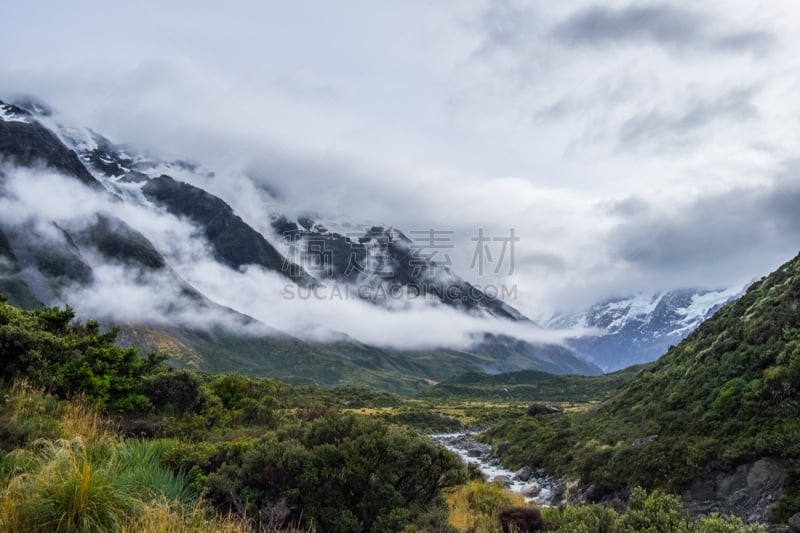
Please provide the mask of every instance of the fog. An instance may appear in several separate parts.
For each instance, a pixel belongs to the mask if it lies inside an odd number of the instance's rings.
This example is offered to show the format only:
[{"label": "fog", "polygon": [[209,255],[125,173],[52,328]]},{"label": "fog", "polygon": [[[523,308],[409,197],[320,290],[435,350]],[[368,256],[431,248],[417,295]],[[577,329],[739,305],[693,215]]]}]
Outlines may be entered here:
[{"label": "fog", "polygon": [[[384,308],[359,299],[356,288],[329,283],[313,290],[299,287],[282,275],[253,266],[236,271],[217,262],[202,234],[190,223],[146,204],[122,203],[111,194],[88,189],[73,179],[42,169],[6,168],[6,179],[0,203],[0,223],[6,227],[27,228],[27,238],[45,242],[61,242],[64,238],[59,227],[74,236],[95,222],[97,213],[115,216],[145,235],[168,261],[169,268],[156,271],[108,260],[90,246],[80,245],[81,258],[92,268],[93,278],[90,285],[72,285],[62,293],[63,303],[70,303],[82,319],[96,318],[118,323],[138,323],[206,329],[219,326],[245,334],[287,334],[307,340],[325,342],[348,338],[372,345],[405,349],[442,347],[468,348],[484,333],[507,334],[534,342],[562,343],[565,332],[543,330],[534,326],[471,316],[430,299],[399,296],[396,305]],[[199,300],[185,294],[184,280],[212,301]],[[256,319],[259,323],[251,323],[243,319],[242,314]]]}]

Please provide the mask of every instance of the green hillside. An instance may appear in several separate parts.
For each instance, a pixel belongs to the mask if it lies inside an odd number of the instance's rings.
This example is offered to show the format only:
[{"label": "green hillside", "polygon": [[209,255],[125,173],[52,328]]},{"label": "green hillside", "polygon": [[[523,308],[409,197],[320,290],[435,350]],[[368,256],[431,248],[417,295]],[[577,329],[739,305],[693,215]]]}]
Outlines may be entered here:
[{"label": "green hillside", "polygon": [[[578,415],[551,417],[524,417],[499,425],[487,435],[492,441],[512,440],[505,460],[513,464],[542,465],[554,472],[579,475],[583,480],[611,490],[622,490],[637,484],[647,487],[662,487],[674,490],[684,489],[692,482],[766,456],[785,461],[787,470],[786,493],[775,511],[783,516],[800,509],[800,368],[800,256],[780,267],[776,272],[754,284],[741,299],[727,305],[653,365],[643,370],[614,396],[596,408]],[[654,435],[658,437],[637,442],[641,438]]]},{"label": "green hillside", "polygon": [[532,370],[526,370],[492,375],[478,372],[471,372],[446,380],[423,392],[420,396],[427,399],[469,401],[508,401],[519,402],[542,401],[565,402],[586,402],[600,400],[607,398],[649,365],[638,365],[620,371],[599,376],[558,375]]},{"label": "green hillside", "polygon": [[[439,349],[423,350],[402,350],[365,345],[354,340],[323,343],[309,343],[279,332],[268,336],[250,336],[218,328],[202,331],[179,327],[164,327],[129,324],[122,326],[118,340],[125,346],[133,346],[166,354],[174,365],[206,372],[238,372],[249,375],[274,377],[291,384],[328,387],[353,386],[366,387],[411,396],[428,390],[432,384],[463,374],[500,366],[536,368],[545,381],[553,375],[545,372],[577,368],[591,373],[594,368],[567,350],[553,351],[550,347],[528,344],[526,353],[496,354],[496,347],[489,346],[493,341],[487,341],[470,350]],[[584,394],[572,398],[570,385],[561,397],[581,402]],[[584,383],[581,378],[576,377],[569,382]]]}]

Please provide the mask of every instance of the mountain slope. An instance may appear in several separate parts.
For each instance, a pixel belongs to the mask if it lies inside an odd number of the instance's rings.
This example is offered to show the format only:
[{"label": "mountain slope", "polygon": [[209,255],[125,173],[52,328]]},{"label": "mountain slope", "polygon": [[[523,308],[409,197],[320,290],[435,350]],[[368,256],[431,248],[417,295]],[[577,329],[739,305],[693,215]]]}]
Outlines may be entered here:
[{"label": "mountain slope", "polygon": [[597,334],[579,336],[568,340],[567,345],[608,372],[634,365],[654,361],[671,346],[677,344],[701,323],[708,318],[724,304],[742,294],[737,289],[721,290],[680,289],[655,294],[642,294],[626,298],[611,299],[594,305],[584,312],[557,315],[548,321],[547,326],[554,329],[589,328],[599,330]]},{"label": "mountain slope", "polygon": [[40,164],[77,178],[83,183],[94,188],[101,188],[100,183],[91,175],[78,158],[77,154],[65,146],[55,134],[34,120],[30,112],[19,107],[0,101],[0,155],[4,156],[7,162],[21,166],[29,166]]},{"label": "mountain slope", "polygon": [[[497,428],[491,438],[516,440],[509,453],[512,461],[545,464],[554,471],[570,472],[607,490],[622,490],[635,484],[686,491],[685,498],[703,508],[742,513],[757,521],[773,516],[785,518],[800,509],[800,255],[769,276],[753,284],[741,298],[725,306],[651,366],[643,370],[612,398],[588,414],[560,420],[529,420]],[[725,490],[745,494],[738,511],[708,495],[725,494]],[[557,436],[543,432],[546,427],[570,427]],[[763,492],[749,493],[754,484]]]},{"label": "mountain slope", "polygon": [[295,222],[282,215],[272,218],[273,229],[284,238],[291,251],[321,279],[330,279],[357,287],[357,294],[366,299],[383,305],[396,294],[433,298],[451,307],[471,313],[516,321],[529,321],[519,311],[497,297],[488,294],[458,276],[446,265],[432,259],[435,248],[427,249],[424,244],[416,242],[395,228],[372,226],[360,232],[337,233],[307,217],[301,217]]},{"label": "mountain slope", "polygon": [[[426,295],[471,316],[527,322],[526,318],[499,299],[487,296],[448,270],[428,259],[414,255],[409,239],[397,230],[374,227],[355,240],[329,233],[331,243],[340,236],[344,247],[357,250],[364,261],[384,262],[392,271],[389,281],[383,277],[327,275],[315,272],[320,281],[281,254],[265,235],[246,223],[226,201],[190,183],[214,178],[194,163],[160,161],[113,142],[90,130],[63,126],[52,112],[40,105],[15,105],[0,103],[0,156],[8,165],[0,182],[0,198],[12,205],[19,200],[17,218],[0,216],[0,288],[12,294],[15,302],[26,306],[85,303],[92,315],[108,322],[125,321],[121,341],[166,350],[176,363],[206,370],[278,376],[290,381],[325,385],[362,384],[413,394],[429,383],[469,371],[505,371],[529,368],[559,373],[599,374],[601,370],[562,346],[526,342],[508,337],[483,335],[470,349],[407,350],[374,347],[325,328],[337,341],[320,342],[298,339],[240,312],[217,304],[177,272],[192,272],[185,263],[199,257],[217,275],[244,276],[250,265],[285,276],[288,283],[311,285],[359,282],[374,288],[424,288]],[[88,186],[94,193],[63,188],[86,202],[72,210],[39,208],[39,196],[24,194],[28,181],[41,178],[33,169],[45,167]],[[170,242],[177,235],[153,229],[161,223],[179,227],[179,238],[191,240],[191,252],[184,256],[175,251],[185,242]],[[46,193],[51,182],[43,181],[38,187]],[[279,218],[277,213],[265,212],[265,220]],[[377,306],[393,303],[369,297]],[[169,176],[165,171],[178,175],[184,182]],[[29,168],[17,176],[16,168]],[[57,202],[69,205],[70,198]]]},{"label": "mountain slope", "polygon": [[639,365],[616,372],[599,376],[559,375],[533,370],[524,370],[510,373],[490,374],[471,372],[446,380],[423,392],[420,397],[443,400],[474,401],[565,402],[584,402],[604,400],[610,396],[642,370],[646,365]]},{"label": "mountain slope", "polygon": [[18,260],[14,253],[8,240],[4,233],[0,230],[0,294],[7,295],[11,304],[22,308],[29,309],[35,308],[41,305],[38,299],[33,295],[23,277]]},{"label": "mountain slope", "polygon": [[201,189],[185,183],[179,182],[166,175],[162,175],[146,182],[142,189],[145,196],[160,205],[164,206],[173,214],[189,218],[202,228],[218,259],[228,266],[237,269],[246,265],[258,265],[270,270],[279,272],[296,281],[308,284],[312,280],[299,266],[288,261],[259,233],[238,217],[227,203]]}]

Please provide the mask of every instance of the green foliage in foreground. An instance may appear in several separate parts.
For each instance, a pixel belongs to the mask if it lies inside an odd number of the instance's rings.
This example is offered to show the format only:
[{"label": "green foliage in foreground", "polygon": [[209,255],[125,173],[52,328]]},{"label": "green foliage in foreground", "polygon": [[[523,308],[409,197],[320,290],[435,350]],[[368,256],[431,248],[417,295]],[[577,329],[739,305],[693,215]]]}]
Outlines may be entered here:
[{"label": "green foliage in foreground", "polygon": [[[716,471],[722,471],[763,456],[785,458],[788,468],[786,494],[775,510],[777,518],[786,518],[800,509],[800,257],[782,266],[778,271],[754,284],[741,299],[729,304],[649,368],[643,370],[607,402],[582,414],[519,418],[499,424],[485,435],[492,442],[512,441],[505,459],[513,465],[543,466],[554,473],[576,475],[603,488],[619,491],[635,485],[678,491]],[[636,439],[651,435],[659,436],[647,445],[633,446]]]},{"label": "green foliage in foreground", "polygon": [[[465,481],[468,474],[458,458],[407,426],[435,427],[454,422],[425,403],[401,401],[390,395],[353,388],[334,390],[292,387],[274,380],[231,375],[205,375],[161,367],[157,356],[144,357],[113,345],[114,332],[101,333],[96,323],[76,324],[69,309],[22,311],[0,302],[0,354],[7,363],[1,372],[7,385],[0,408],[0,446],[6,454],[0,462],[0,529],[11,531],[106,531],[169,530],[245,532],[295,525],[311,530],[336,532],[399,531],[451,532],[443,493]],[[621,467],[614,460],[615,446],[585,437],[619,429],[622,425],[602,427],[599,416],[547,415],[527,418],[522,410],[516,418],[499,417],[495,436],[504,432],[516,435],[507,455],[513,461],[550,465],[553,471],[573,471],[612,486]],[[635,518],[640,531],[662,531],[662,520],[686,520],[682,509],[643,497],[640,510],[635,496],[627,513],[616,515],[607,509],[570,506],[550,513],[549,520],[561,531],[630,531]],[[710,518],[702,531],[751,531]],[[731,409],[738,396],[722,393],[714,396],[718,409]],[[113,413],[118,426],[111,428],[99,413]],[[597,411],[606,417],[614,405],[612,401]],[[655,477],[640,484],[653,485],[668,479]],[[356,408],[372,412],[368,417],[348,411]],[[790,354],[786,377],[794,379]],[[137,435],[137,439],[121,439],[120,434]],[[661,452],[670,462],[677,457]]]},{"label": "green foliage in foreground", "polygon": [[716,516],[694,520],[689,517],[683,508],[678,497],[656,491],[649,494],[642,488],[636,487],[632,492],[626,508],[621,513],[610,507],[599,505],[577,505],[558,508],[544,509],[542,513],[550,527],[550,531],[557,533],[656,533],[664,532],[679,533],[761,533],[766,531],[762,525],[745,525],[738,517],[733,517],[729,520]]},{"label": "green foliage in foreground", "polygon": [[149,401],[141,392],[140,383],[143,377],[155,372],[163,358],[154,354],[142,359],[134,349],[124,349],[114,344],[116,329],[102,334],[98,323],[90,321],[84,324],[73,322],[74,314],[71,309],[48,308],[26,311],[12,307],[0,296],[0,351],[3,363],[0,373],[0,379],[7,381],[22,377],[61,396],[69,397],[80,395],[100,408],[111,407],[122,410],[141,410],[150,407]]},{"label": "green foliage in foreground", "polygon": [[[0,352],[5,363],[1,373],[6,382],[25,379],[29,384],[9,391],[0,411],[0,444],[10,453],[0,467],[5,476],[0,491],[4,531],[120,531],[142,517],[154,502],[162,501],[190,507],[197,494],[206,493],[208,505],[242,518],[257,530],[294,524],[331,532],[398,531],[415,520],[430,519],[442,505],[441,490],[465,481],[467,472],[459,458],[415,431],[372,417],[343,412],[338,406],[397,403],[392,396],[350,388],[338,392],[295,389],[277,381],[235,375],[207,376],[160,367],[157,355],[142,359],[136,351],[113,345],[115,331],[101,333],[96,323],[74,323],[72,310],[49,309],[22,311],[0,301]],[[124,434],[178,436],[182,441],[136,440],[117,441],[116,431],[99,428],[98,416],[74,405],[115,413]]]},{"label": "green foliage in foreground", "polygon": [[[635,487],[632,491],[627,505],[618,500],[612,505],[567,505],[556,508],[541,508],[539,512],[546,523],[547,531],[560,533],[766,533],[766,528],[756,524],[744,524],[742,520],[734,516],[727,519],[717,515],[709,517],[694,519],[687,514],[678,497],[658,491],[648,492],[640,487]],[[501,533],[500,514],[504,509],[524,506],[522,495],[508,493],[501,484],[472,481],[447,495],[450,511],[449,522],[460,531],[495,533]]]},{"label": "green foliage in foreground", "polygon": [[268,525],[282,509],[287,514],[284,518],[333,533],[340,532],[399,531],[407,524],[419,518],[439,502],[441,490],[466,481],[466,469],[458,458],[417,433],[370,418],[332,411],[311,420],[298,419],[251,441],[199,448],[189,445],[176,448],[167,456],[175,467],[187,470],[198,480],[203,480],[209,500],[223,510],[240,512],[255,518],[262,527]]},{"label": "green foliage in foreground", "polygon": [[199,493],[193,490],[182,472],[169,469],[162,461],[163,454],[178,443],[174,440],[120,440],[110,424],[99,416],[93,408],[80,401],[66,402],[45,394],[27,384],[19,383],[6,392],[0,411],[0,430],[18,435],[21,445],[0,458],[0,530],[11,533],[46,531],[65,532],[97,532],[120,531],[144,514],[153,502],[172,502],[176,505],[191,507],[196,503]]}]

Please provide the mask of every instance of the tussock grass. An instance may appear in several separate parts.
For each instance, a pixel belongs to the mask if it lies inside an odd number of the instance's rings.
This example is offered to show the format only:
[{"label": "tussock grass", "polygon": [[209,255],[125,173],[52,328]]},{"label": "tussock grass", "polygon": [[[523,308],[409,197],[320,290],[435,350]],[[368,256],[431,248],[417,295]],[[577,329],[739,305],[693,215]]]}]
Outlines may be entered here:
[{"label": "tussock grass", "polygon": [[[23,382],[14,385],[6,396],[3,408],[6,423],[22,433],[27,444],[6,455],[2,461],[0,489],[0,531],[12,533],[61,532],[111,532],[125,530],[148,516],[152,519],[170,509],[176,524],[200,512],[199,499],[191,490],[184,475],[170,470],[161,465],[161,456],[178,442],[170,440],[122,441],[115,427],[91,406],[81,400],[57,401],[40,390]],[[221,520],[219,531],[247,531],[234,528]],[[138,531],[171,531],[167,529],[138,529]],[[214,531],[205,521],[203,531]]]},{"label": "tussock grass", "polygon": [[252,529],[246,520],[233,516],[220,517],[216,516],[208,516],[203,502],[199,500],[192,506],[188,506],[175,501],[160,500],[152,502],[144,508],[138,517],[120,528],[119,533],[136,533],[147,532],[170,533],[252,533]]},{"label": "tussock grass", "polygon": [[15,451],[7,460],[12,464],[11,473],[0,495],[0,524],[2,530],[9,533],[46,532],[92,532],[115,531],[126,520],[138,514],[142,505],[125,478],[116,475],[115,460],[95,461],[87,451],[85,442],[79,436],[71,440],[60,439],[56,441],[40,440],[35,445],[35,449]]},{"label": "tussock grass", "polygon": [[446,498],[449,509],[449,524],[463,532],[488,533],[497,533],[501,532],[498,516],[499,511],[508,507],[525,505],[523,497],[510,491],[498,484],[474,480],[447,495]]}]

